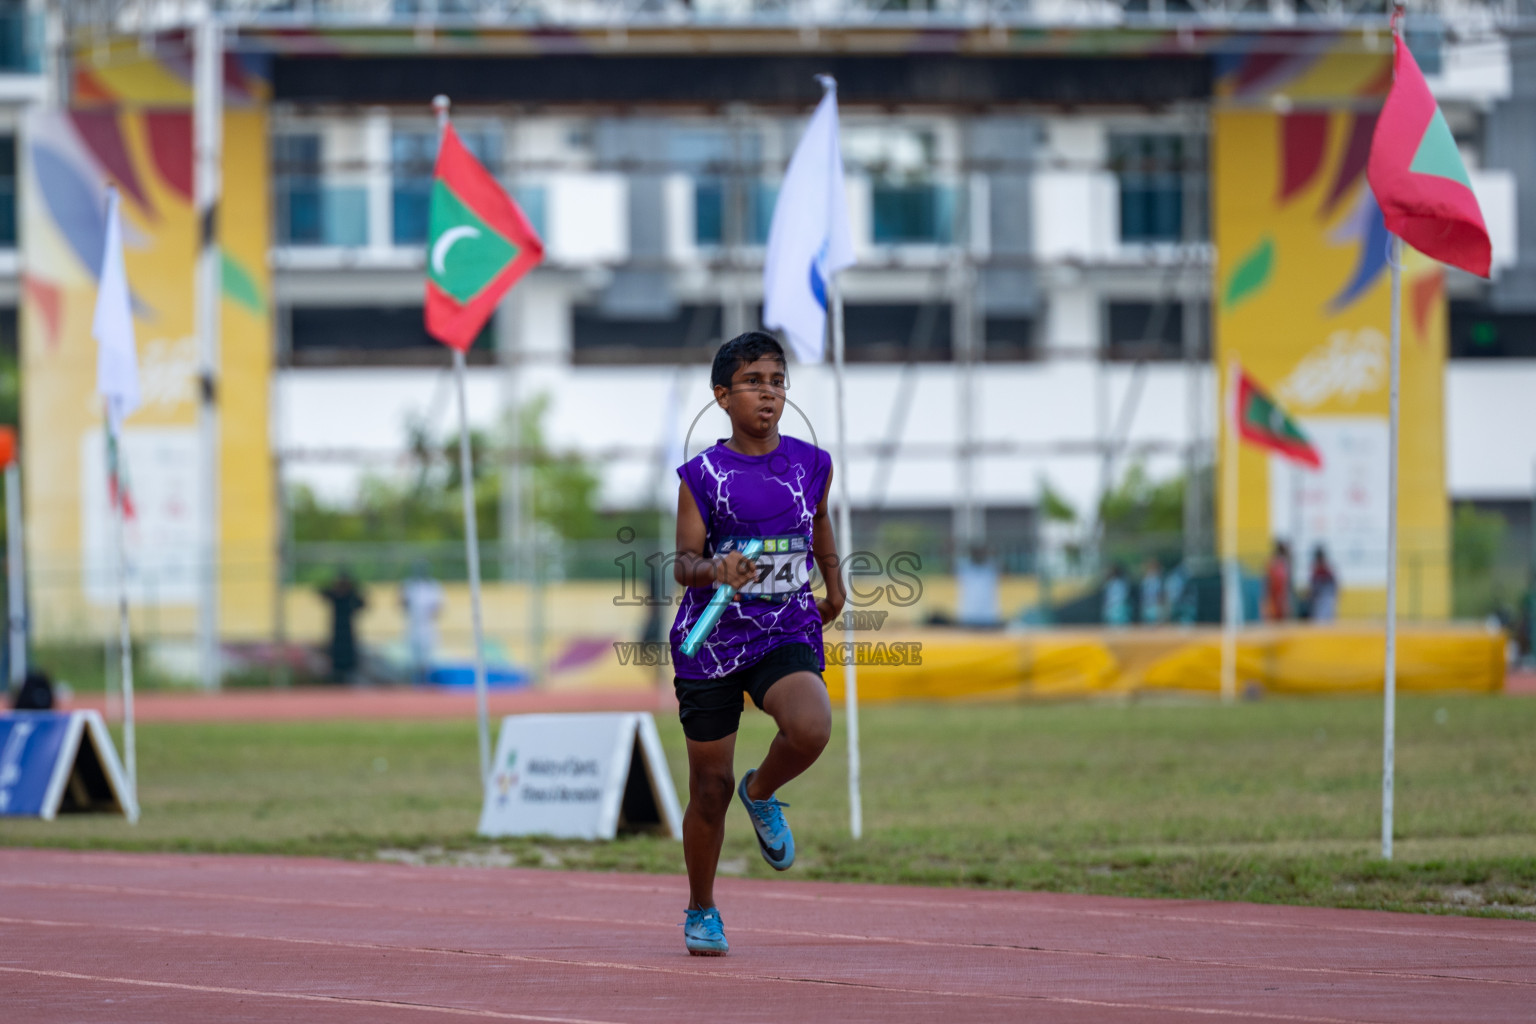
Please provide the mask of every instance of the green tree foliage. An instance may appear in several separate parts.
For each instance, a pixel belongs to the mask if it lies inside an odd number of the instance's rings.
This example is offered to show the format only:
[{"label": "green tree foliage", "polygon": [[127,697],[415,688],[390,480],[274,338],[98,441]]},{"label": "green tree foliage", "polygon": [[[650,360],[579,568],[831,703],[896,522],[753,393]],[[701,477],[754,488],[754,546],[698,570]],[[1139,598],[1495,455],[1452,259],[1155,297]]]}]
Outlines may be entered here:
[{"label": "green tree foliage", "polygon": [[1056,491],[1047,480],[1040,479],[1040,514],[1046,521],[1069,524],[1077,522],[1078,513],[1075,507],[1063,496]]},{"label": "green tree foliage", "polygon": [[576,452],[556,453],[550,451],[544,434],[543,421],[549,402],[548,394],[540,394],[522,409],[520,422],[521,446],[533,459],[533,505],[535,520],[548,525],[567,540],[591,539],[608,532],[597,512],[599,480],[595,473]]},{"label": "green tree foliage", "polygon": [[1468,502],[1455,505],[1452,520],[1452,601],[1454,616],[1481,618],[1497,611],[1518,594],[1525,571],[1524,566],[1508,566],[1503,556],[1507,522],[1497,511],[1481,510]]},{"label": "green tree foliage", "polygon": [[[1182,474],[1159,480],[1151,478],[1142,462],[1138,460],[1130,463],[1117,485],[1106,494],[1099,507],[1101,534],[1101,560],[1106,566],[1117,562],[1130,569],[1149,557],[1157,557],[1165,567],[1184,561],[1187,549],[1184,535],[1187,476]],[[1213,469],[1209,464],[1197,468],[1197,495],[1212,496]],[[1196,537],[1196,551],[1205,550],[1209,554],[1209,536]],[[1207,522],[1215,517],[1208,505],[1200,518]]]},{"label": "green tree foliage", "polygon": [[1455,506],[1453,518],[1453,569],[1457,576],[1473,577],[1487,573],[1492,569],[1499,554],[1507,525],[1502,515],[1492,511],[1483,511],[1468,503],[1462,503]]},{"label": "green tree foliage", "polygon": [[1140,537],[1175,537],[1182,533],[1185,481],[1183,475],[1160,481],[1153,481],[1140,461],[1131,464],[1119,484],[1105,495],[1100,506],[1100,516],[1106,538],[1128,540]]}]

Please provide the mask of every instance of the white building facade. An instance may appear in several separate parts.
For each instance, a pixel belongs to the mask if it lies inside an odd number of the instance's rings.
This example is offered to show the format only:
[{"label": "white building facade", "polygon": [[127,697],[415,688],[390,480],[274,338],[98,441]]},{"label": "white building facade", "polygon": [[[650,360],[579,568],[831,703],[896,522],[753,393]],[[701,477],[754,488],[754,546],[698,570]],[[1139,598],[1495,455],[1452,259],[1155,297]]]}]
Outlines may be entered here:
[{"label": "white building facade", "polygon": [[[274,442],[286,486],[308,485],[327,502],[350,501],[363,474],[399,467],[409,424],[445,436],[454,428],[443,354],[421,332],[422,252],[435,132],[424,84],[453,81],[457,130],[517,197],[547,245],[546,262],[515,289],[472,354],[470,406],[476,424],[496,428],[512,407],[545,394],[548,446],[580,453],[600,469],[602,505],[611,511],[668,504],[676,493],[672,460],[720,436],[723,418],[709,411],[708,359],[721,340],[759,325],[763,247],[779,177],[813,103],[808,72],[853,61],[859,40],[890,60],[858,69],[859,87],[843,95],[843,148],[859,265],[846,273],[851,498],[862,523],[908,521],[1002,550],[1032,547],[1044,491],[1064,497],[1087,525],[1102,494],[1138,462],[1155,479],[1209,465],[1217,404],[1210,364],[1209,69],[1162,58],[1053,66],[1051,83],[993,65],[956,83],[943,39],[971,33],[1122,28],[1178,40],[1218,25],[1263,31],[1353,29],[1383,14],[1302,5],[903,3],[900,10],[838,0],[774,7],[738,0],[682,5],[324,2],[289,5],[249,1],[219,5],[233,47],[276,52],[271,122],[274,298],[278,323]],[[1536,213],[1519,193],[1534,178],[1536,65],[1514,60],[1506,33],[1526,12],[1478,4],[1440,6],[1422,31],[1421,56],[1472,172],[1494,242],[1494,283],[1451,279],[1451,362],[1446,384],[1448,475],[1452,499],[1529,504],[1536,451],[1536,406],[1521,399],[1536,383],[1536,288],[1523,285],[1536,265]],[[829,369],[794,366],[786,429],[829,443],[834,420]],[[655,61],[655,87],[633,99],[564,80],[605,57]],[[326,30],[373,33],[389,60],[329,59],[276,39]],[[563,32],[583,45],[550,45],[544,64],[503,83],[490,56],[506,32],[544,41]],[[761,44],[708,71],[692,68],[722,31],[761,34]],[[186,15],[182,5],[82,4],[127,23]],[[1190,546],[1210,551],[1210,494],[1198,494],[1184,520]],[[681,95],[663,80],[674,72],[702,91]],[[0,254],[0,298],[17,287]],[[451,32],[478,36],[484,46],[457,45]],[[709,76],[740,73],[740,89]]]}]

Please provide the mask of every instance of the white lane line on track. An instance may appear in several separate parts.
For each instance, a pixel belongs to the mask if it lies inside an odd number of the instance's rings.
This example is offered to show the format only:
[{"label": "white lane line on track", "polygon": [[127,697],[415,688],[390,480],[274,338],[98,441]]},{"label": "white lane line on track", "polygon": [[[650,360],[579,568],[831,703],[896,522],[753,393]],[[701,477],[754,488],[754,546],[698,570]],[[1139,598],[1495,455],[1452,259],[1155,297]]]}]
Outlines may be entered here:
[{"label": "white lane line on track", "polygon": [[618,1022],[579,1018],[547,1016],[364,997],[349,997],[172,982],[104,975],[95,975],[66,971],[0,966],[0,972],[70,980],[166,989],[206,994],[278,999],[390,1009],[402,1009],[490,1019],[537,1022],[544,1024],[618,1024]]},{"label": "white lane line on track", "polygon": [[[1471,984],[1536,987],[1536,981],[1485,978],[1429,971],[1405,971],[1366,967],[1321,967],[1223,960],[1204,957],[1073,949],[997,942],[955,942],[863,934],[734,925],[731,930],[736,933],[802,937],[807,939],[945,949],[980,949],[1070,957],[1086,957],[1141,962],[1358,978],[1374,977],[1421,981],[1450,981]],[[88,883],[46,883],[0,879],[0,888],[33,888],[99,894],[123,894],[159,899],[175,899],[386,912],[392,915],[450,916],[503,921],[512,919],[609,926],[670,929],[676,922],[542,913],[535,911],[495,911],[350,901],[328,901],[299,898],[192,892]]]},{"label": "white lane line on track", "polygon": [[[1451,939],[1536,945],[1536,928],[1524,935],[1502,927],[1491,927],[1486,931],[1435,931],[1429,915],[1406,915],[1401,927],[1368,926],[1203,916],[1165,912],[1155,909],[1119,910],[1032,905],[1028,894],[999,890],[994,900],[925,900],[886,896],[853,896],[762,891],[758,889],[753,898],[790,902],[831,903],[916,909],[1019,914],[1039,914],[1262,929],[1299,930],[1311,934],[1324,933],[1381,935],[1399,939],[1423,939],[1433,942]],[[537,879],[517,875],[499,879],[497,883],[544,889],[558,886],[575,889],[631,893],[673,894],[675,890],[644,878],[599,880],[565,872],[552,871]],[[336,874],[352,877],[376,876],[375,868],[393,875],[422,870],[418,867],[390,864],[362,866],[321,862],[276,862],[250,856],[245,862],[261,862],[263,874],[327,875]],[[181,868],[189,862],[218,865],[229,862],[207,855],[174,855],[99,853],[70,856],[116,865],[152,862]],[[451,877],[482,877],[473,873],[504,869],[430,866],[429,870]],[[1340,908],[1287,908],[1339,912]],[[722,880],[723,887],[732,888],[737,880]],[[1385,912],[1347,911],[1371,914]]]},{"label": "white lane line on track", "polygon": [[[1536,945],[1536,929],[1528,935],[1490,929],[1488,933],[1442,932],[1419,926],[1415,920],[1412,927],[1392,928],[1288,922],[1173,914],[1154,911],[1123,911],[1031,906],[1006,908],[1015,913],[1044,913],[1077,917],[1095,917],[1236,927],[1304,930],[1311,934],[1326,932],[1385,935],[1400,939],[1420,938],[1433,941],[1456,939],[1478,942],[1504,941]],[[772,900],[842,903],[858,905],[884,905],[932,909],[998,910],[1003,908],[983,903],[959,902],[952,904],[879,898],[867,900],[852,897],[803,895],[794,893],[764,893],[761,898]],[[1298,910],[1331,910],[1335,912],[1388,913],[1379,911],[1344,911],[1339,908],[1294,907]],[[1426,915],[1412,915],[1430,920],[1444,920]],[[1514,926],[1526,925],[1524,921],[1509,921]]]},{"label": "white lane line on track", "polygon": [[[864,990],[876,993],[1011,1003],[1042,1003],[1256,1020],[1282,1021],[1294,1024],[1384,1024],[1366,1017],[1341,1018],[1231,1009],[1043,995],[990,994],[801,977],[742,973],[725,974],[718,970],[670,968],[658,966],[475,951],[267,937],[149,927],[106,926],[129,930],[188,934],[192,936],[258,940],[320,946],[410,951],[562,966],[661,974],[742,982],[803,985]],[[556,1022],[560,1024],[614,1024],[609,1022],[515,1014],[402,1001],[230,988],[118,977],[88,975],[63,971],[0,966],[0,972],[6,972],[205,992],[430,1010],[436,1012],[520,1020]],[[34,921],[25,923],[56,926],[103,927],[96,923]]]}]

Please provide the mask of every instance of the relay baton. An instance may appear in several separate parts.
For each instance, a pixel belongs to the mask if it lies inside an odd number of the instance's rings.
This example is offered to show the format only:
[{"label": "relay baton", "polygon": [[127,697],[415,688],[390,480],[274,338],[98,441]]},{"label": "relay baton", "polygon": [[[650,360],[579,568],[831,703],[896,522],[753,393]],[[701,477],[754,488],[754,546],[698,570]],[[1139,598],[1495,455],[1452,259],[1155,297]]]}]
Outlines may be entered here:
[{"label": "relay baton", "polygon": [[[695,655],[722,615],[725,609],[736,593],[736,588],[722,583],[716,590],[711,600],[691,630],[680,648],[682,653],[690,657]],[[750,538],[739,549],[743,557],[748,560],[755,559],[763,550],[763,542],[761,538]]]}]

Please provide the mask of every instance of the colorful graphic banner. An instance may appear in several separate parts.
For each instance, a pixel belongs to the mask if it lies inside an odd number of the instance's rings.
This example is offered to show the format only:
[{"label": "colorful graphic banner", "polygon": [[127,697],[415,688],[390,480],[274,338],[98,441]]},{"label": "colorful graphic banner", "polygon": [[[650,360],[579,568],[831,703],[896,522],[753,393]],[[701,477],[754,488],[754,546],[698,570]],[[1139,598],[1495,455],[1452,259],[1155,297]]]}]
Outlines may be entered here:
[{"label": "colorful graphic banner", "polygon": [[[1218,257],[1214,298],[1219,380],[1226,381],[1233,358],[1300,423],[1320,453],[1322,466],[1314,471],[1247,445],[1240,446],[1238,508],[1219,507],[1220,529],[1236,514],[1240,557],[1250,570],[1260,569],[1277,539],[1289,542],[1295,583],[1304,588],[1315,548],[1324,547],[1340,581],[1342,615],[1378,615],[1384,610],[1387,550],[1390,272],[1387,229],[1364,175],[1373,130],[1390,74],[1389,51],[1378,56],[1356,53],[1255,54],[1228,67],[1218,86],[1219,103],[1213,117],[1214,234]],[[1410,250],[1404,268],[1399,505],[1399,607],[1406,618],[1440,618],[1449,614],[1449,527],[1445,480],[1443,385],[1448,334],[1443,270]],[[1228,457],[1224,435],[1218,459]]]},{"label": "colorful graphic banner", "polygon": [[[133,605],[138,616],[168,635],[190,635],[195,621],[196,571],[204,549],[197,460],[200,391],[194,310],[197,221],[193,206],[193,138],[189,57],[184,47],[157,53],[129,42],[85,49],[75,55],[74,105],[67,111],[33,110],[25,123],[19,170],[24,267],[21,313],[26,510],[36,632],[41,636],[78,636],[82,627],[101,628],[115,602],[116,547],[104,470],[101,403],[95,392],[96,344],[91,335],[109,184],[121,195],[126,266],[136,330],[143,406],[126,421],[123,442],[131,512],[125,527]],[[218,226],[223,258],[219,402],[220,422],[219,551],[221,630],[227,638],[266,636],[271,629],[276,590],[274,487],[268,425],[272,348],[270,293],[266,82],[248,63],[231,58],[226,67],[223,179],[224,197]]]}]

